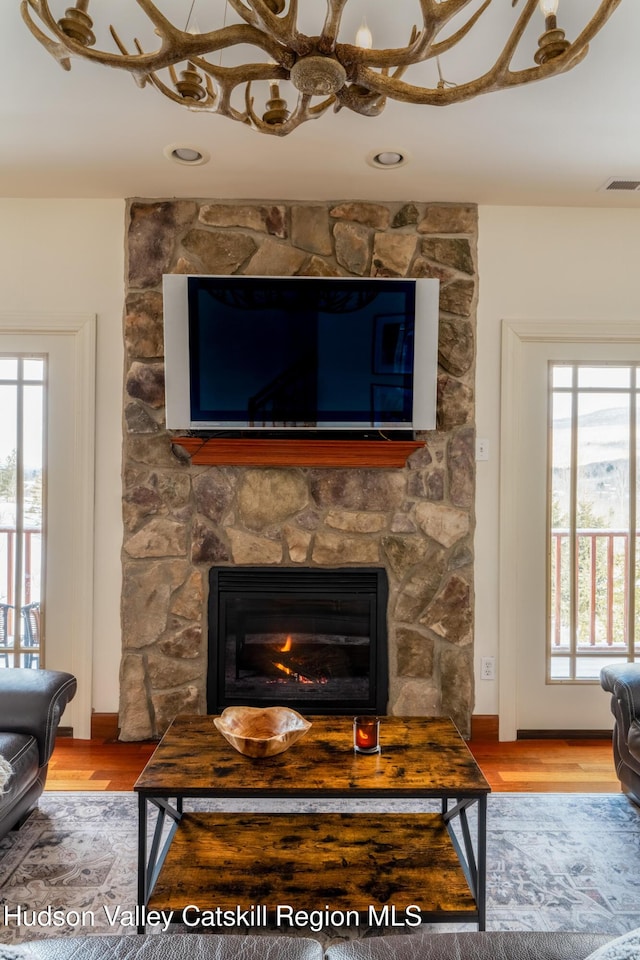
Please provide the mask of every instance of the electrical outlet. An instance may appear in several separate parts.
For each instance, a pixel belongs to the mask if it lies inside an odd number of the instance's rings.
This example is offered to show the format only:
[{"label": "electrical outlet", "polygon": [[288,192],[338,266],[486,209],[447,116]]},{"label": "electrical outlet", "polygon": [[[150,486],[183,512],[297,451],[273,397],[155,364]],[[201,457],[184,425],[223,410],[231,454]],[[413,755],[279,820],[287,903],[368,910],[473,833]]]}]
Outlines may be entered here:
[{"label": "electrical outlet", "polygon": [[486,680],[495,680],[495,657],[491,656],[481,657],[481,679]]},{"label": "electrical outlet", "polygon": [[485,461],[489,460],[489,443],[488,439],[482,438],[476,438],[476,461]]}]

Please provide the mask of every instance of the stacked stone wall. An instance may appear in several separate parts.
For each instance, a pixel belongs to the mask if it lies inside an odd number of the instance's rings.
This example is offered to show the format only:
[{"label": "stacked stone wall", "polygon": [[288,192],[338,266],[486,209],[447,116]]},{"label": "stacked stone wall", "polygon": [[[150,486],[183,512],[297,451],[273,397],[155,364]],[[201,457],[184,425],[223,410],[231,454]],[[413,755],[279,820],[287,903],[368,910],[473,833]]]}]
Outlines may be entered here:
[{"label": "stacked stone wall", "polygon": [[[473,551],[475,464],[474,400],[477,214],[475,206],[415,203],[238,203],[182,200],[161,202],[133,201],[128,204],[123,480],[124,516],[120,727],[122,740],[158,737],[178,712],[205,712],[207,575],[211,565],[242,564],[330,567],[383,565],[389,576],[390,713],[409,715],[449,714],[466,736],[469,732],[473,700]],[[402,469],[201,467],[176,454],[164,423],[164,379],[161,282],[163,273],[323,276],[435,277],[441,282],[437,429],[418,435],[425,443]]]}]

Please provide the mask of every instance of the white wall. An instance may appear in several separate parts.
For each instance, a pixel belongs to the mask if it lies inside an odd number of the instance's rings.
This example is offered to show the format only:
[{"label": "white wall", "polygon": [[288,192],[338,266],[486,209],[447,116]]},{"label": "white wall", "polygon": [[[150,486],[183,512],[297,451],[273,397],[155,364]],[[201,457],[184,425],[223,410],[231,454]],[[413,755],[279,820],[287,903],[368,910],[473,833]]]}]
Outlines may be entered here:
[{"label": "white wall", "polygon": [[[490,460],[477,463],[476,537],[475,541],[476,641],[476,678],[479,674],[480,657],[498,655],[498,568],[501,323],[502,319],[601,320],[604,326],[610,320],[640,321],[640,210],[610,210],[577,208],[479,207],[479,290],[477,358],[477,434],[489,440]],[[477,679],[475,714],[498,714],[498,683]]]},{"label": "white wall", "polygon": [[118,710],[118,677],[121,649],[120,609],[122,523],[121,518],[122,377],[123,358],[122,327],[124,284],[124,200],[38,200],[0,199],[0,309],[4,313],[84,313],[97,315],[95,580],[93,652],[93,708],[99,712],[113,712]]}]

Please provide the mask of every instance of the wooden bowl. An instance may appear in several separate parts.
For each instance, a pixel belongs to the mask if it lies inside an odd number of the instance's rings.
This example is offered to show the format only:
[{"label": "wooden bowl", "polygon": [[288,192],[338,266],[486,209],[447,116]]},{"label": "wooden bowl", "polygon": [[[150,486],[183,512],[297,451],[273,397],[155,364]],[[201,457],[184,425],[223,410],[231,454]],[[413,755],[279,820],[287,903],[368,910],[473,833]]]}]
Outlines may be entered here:
[{"label": "wooden bowl", "polygon": [[293,744],[307,733],[312,724],[291,708],[276,706],[264,708],[239,706],[225,708],[220,716],[213,719],[215,726],[230,745],[243,755],[253,758],[264,758],[274,756],[285,751]]}]

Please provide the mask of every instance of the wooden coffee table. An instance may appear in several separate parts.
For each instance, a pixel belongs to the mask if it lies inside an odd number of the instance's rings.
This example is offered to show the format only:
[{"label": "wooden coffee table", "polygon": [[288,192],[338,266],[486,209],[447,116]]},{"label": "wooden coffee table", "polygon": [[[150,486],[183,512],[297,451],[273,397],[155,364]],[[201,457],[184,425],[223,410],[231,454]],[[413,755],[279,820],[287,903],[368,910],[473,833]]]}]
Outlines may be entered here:
[{"label": "wooden coffee table", "polygon": [[[252,926],[276,925],[281,933],[305,926],[305,912],[324,911],[327,922],[379,926],[405,927],[407,932],[421,921],[475,922],[484,931],[486,916],[486,815],[489,786],[454,724],[446,718],[381,718],[381,754],[366,755],[353,753],[351,716],[316,716],[307,735],[281,755],[255,761],[236,752],[214,728],[212,716],[180,716],[173,722],[134,786],[139,798],[138,895],[139,932],[144,932],[150,911],[171,911],[171,921],[225,928],[234,918],[244,933]],[[283,806],[277,813],[233,812],[232,802],[224,812],[187,812],[184,801],[189,798],[247,799],[280,798]],[[291,813],[286,803],[294,798],[348,800],[344,812]],[[357,811],[357,800],[377,797],[382,811],[388,799],[410,799],[416,812],[371,812]],[[437,812],[421,812],[420,800],[440,800]],[[467,817],[475,807],[475,826]]]}]

